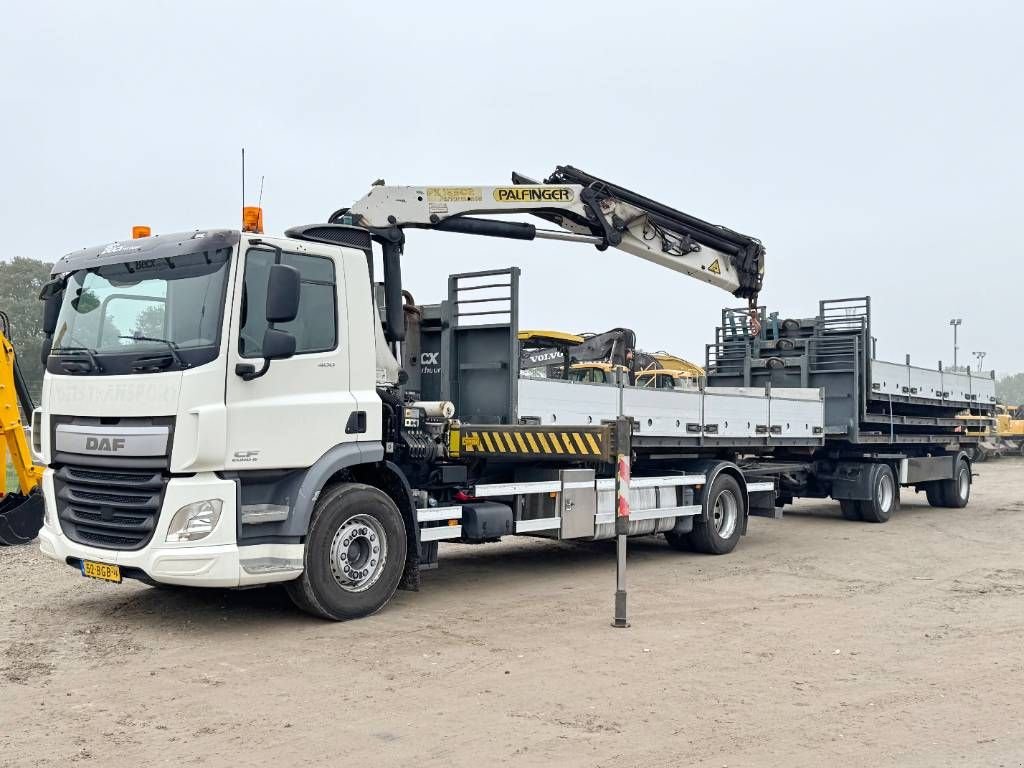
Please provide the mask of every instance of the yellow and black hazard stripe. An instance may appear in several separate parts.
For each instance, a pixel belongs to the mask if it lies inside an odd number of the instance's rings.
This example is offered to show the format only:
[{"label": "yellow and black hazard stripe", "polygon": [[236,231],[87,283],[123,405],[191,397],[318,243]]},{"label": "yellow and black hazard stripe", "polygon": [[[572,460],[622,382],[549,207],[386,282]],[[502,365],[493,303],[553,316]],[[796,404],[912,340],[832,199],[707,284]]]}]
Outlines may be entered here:
[{"label": "yellow and black hazard stripe", "polygon": [[608,427],[553,428],[538,426],[490,426],[482,427],[462,425],[461,429],[452,431],[449,442],[449,453],[453,456],[478,457],[498,456],[511,459],[550,460],[609,460],[611,439]]}]

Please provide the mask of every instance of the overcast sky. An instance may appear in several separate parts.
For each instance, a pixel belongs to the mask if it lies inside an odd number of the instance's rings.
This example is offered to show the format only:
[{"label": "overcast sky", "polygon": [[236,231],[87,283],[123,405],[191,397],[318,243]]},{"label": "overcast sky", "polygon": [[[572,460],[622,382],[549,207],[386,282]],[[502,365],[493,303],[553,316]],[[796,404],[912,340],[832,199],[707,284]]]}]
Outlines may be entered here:
[{"label": "overcast sky", "polygon": [[[814,314],[819,298],[871,295],[880,357],[931,365],[952,359],[951,317],[961,317],[961,364],[977,349],[1001,373],[1024,370],[1021,208],[1024,198],[1024,4],[1007,2],[560,2],[556,3],[208,2],[91,2],[5,4],[0,21],[0,154],[2,254],[52,260],[70,250],[129,236],[132,224],[150,224],[156,233],[240,224],[239,148],[246,146],[251,199],[263,174],[267,233],[319,219],[361,197],[377,177],[395,184],[504,184],[513,169],[540,179],[560,164],[571,164],[677,208],[762,239],[768,249],[763,301],[786,317]],[[435,233],[411,235],[404,264],[405,283],[421,303],[442,299],[448,272],[519,265],[523,270],[521,326],[597,332],[619,324],[635,328],[641,346],[701,360],[723,306],[738,302],[720,290],[614,251],[602,254],[584,245],[510,242]]]}]

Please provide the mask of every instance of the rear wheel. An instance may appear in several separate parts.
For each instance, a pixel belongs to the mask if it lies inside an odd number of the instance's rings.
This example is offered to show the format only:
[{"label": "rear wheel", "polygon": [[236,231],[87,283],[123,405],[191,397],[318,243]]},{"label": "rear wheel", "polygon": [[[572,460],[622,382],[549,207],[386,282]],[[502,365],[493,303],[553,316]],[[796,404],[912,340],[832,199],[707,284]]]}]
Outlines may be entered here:
[{"label": "rear wheel", "polygon": [[943,490],[941,482],[937,481],[935,482],[930,482],[925,488],[926,495],[929,505],[933,507],[943,507],[947,506],[945,502]]},{"label": "rear wheel", "polygon": [[360,484],[349,483],[335,486],[323,492],[314,509],[304,554],[304,572],[299,578],[286,584],[289,596],[300,609],[317,616],[333,620],[346,620],[370,615],[385,605],[395,593],[404,569],[407,547],[404,520],[393,500],[379,489]]},{"label": "rear wheel", "polygon": [[703,505],[703,515],[694,521],[694,529],[688,536],[688,544],[693,550],[708,554],[727,554],[735,548],[741,535],[745,510],[745,499],[737,480],[729,474],[720,473],[705,491]]},{"label": "rear wheel", "polygon": [[858,503],[859,509],[865,521],[876,523],[883,523],[888,521],[893,513],[898,507],[898,488],[893,471],[888,464],[875,464],[870,466],[870,478],[871,498]]},{"label": "rear wheel", "polygon": [[845,519],[853,521],[863,521],[863,516],[860,509],[859,501],[850,499],[840,499],[839,502],[842,515]]},{"label": "rear wheel", "polygon": [[943,502],[943,506],[953,508],[963,508],[967,506],[970,496],[972,479],[970,465],[962,456],[957,462],[953,477],[940,483]]}]

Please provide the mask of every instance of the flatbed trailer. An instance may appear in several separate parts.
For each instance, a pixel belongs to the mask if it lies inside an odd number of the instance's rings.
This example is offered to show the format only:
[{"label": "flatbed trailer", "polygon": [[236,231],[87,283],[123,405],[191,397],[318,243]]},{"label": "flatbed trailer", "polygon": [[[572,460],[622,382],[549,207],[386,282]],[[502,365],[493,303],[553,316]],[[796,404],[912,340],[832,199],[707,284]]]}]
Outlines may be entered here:
[{"label": "flatbed trailer", "polygon": [[[467,495],[503,505],[502,531],[564,539],[613,537],[614,457],[628,452],[633,476],[629,534],[667,533],[678,545],[721,554],[732,549],[744,531],[747,514],[780,517],[782,508],[797,497],[836,498],[849,519],[885,522],[897,507],[901,487],[924,491],[935,506],[964,506],[970,495],[972,438],[961,431],[955,413],[967,407],[984,414],[994,407],[993,377],[895,366],[862,354],[870,337],[870,300],[823,301],[817,318],[780,321],[761,307],[753,321],[748,310],[723,310],[723,322],[707,350],[708,378],[695,390],[666,391],[519,376],[517,372],[518,269],[451,275],[447,301],[419,308],[406,340],[436,365],[414,373],[408,385],[426,400],[451,400],[463,419],[450,438],[451,456],[476,463],[472,471],[482,479]],[[721,473],[735,481],[741,499],[738,525],[716,521],[710,486]],[[613,445],[613,424],[624,417],[629,423],[628,448]],[[431,536],[467,540],[465,527]]]}]

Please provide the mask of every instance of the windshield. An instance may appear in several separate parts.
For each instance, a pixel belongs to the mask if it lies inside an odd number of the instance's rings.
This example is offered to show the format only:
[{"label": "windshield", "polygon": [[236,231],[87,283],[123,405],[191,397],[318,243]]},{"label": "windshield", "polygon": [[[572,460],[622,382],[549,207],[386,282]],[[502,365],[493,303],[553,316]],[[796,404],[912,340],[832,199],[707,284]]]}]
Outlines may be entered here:
[{"label": "windshield", "polygon": [[97,372],[95,362],[111,355],[101,367],[108,373],[138,372],[138,359],[146,358],[146,370],[162,370],[174,367],[191,367],[217,358],[227,269],[231,248],[161,258],[107,265],[76,271],[68,278],[51,351],[61,358],[85,353],[91,361],[86,372]]}]

